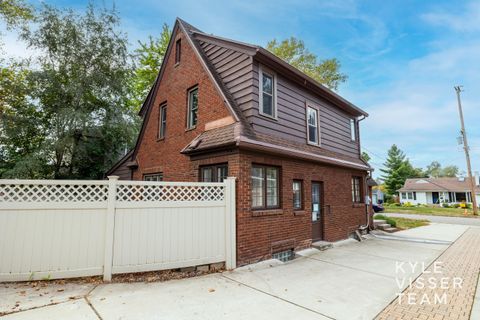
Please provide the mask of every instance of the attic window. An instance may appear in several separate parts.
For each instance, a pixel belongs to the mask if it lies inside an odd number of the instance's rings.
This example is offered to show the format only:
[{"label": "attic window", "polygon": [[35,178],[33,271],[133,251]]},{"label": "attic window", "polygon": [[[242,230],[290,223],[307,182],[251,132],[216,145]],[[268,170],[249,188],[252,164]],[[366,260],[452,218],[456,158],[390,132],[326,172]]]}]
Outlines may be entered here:
[{"label": "attic window", "polygon": [[260,79],[260,94],[259,96],[260,114],[273,118],[276,118],[276,81],[274,73],[269,73],[264,70],[260,67],[259,71]]},{"label": "attic window", "polygon": [[176,41],[175,50],[175,62],[176,64],[180,63],[181,55],[181,39],[179,39]]}]

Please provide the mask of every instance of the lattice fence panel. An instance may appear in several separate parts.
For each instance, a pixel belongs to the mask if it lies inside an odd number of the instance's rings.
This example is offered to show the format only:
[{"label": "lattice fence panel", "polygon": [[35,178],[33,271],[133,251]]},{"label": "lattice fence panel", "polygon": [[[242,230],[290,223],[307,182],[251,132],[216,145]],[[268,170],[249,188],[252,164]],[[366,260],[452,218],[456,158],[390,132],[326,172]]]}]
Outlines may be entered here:
[{"label": "lattice fence panel", "polygon": [[13,202],[32,203],[52,203],[75,202],[103,202],[107,200],[108,194],[108,185],[84,184],[79,183],[77,184],[15,184],[9,183],[1,184],[0,182],[0,202],[15,203]]},{"label": "lattice fence panel", "polygon": [[168,202],[175,201],[220,201],[224,200],[224,186],[207,186],[203,185],[199,186],[189,185],[182,186],[176,185],[171,186],[167,185],[124,185],[120,184],[117,188],[117,201],[122,202],[133,202],[164,201]]}]

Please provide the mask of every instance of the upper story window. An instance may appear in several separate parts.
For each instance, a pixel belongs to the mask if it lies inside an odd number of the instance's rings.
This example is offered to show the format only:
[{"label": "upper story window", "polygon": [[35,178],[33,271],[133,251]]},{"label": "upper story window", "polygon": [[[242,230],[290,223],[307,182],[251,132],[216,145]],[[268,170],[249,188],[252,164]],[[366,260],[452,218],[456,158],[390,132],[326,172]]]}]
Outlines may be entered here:
[{"label": "upper story window", "polygon": [[267,72],[260,68],[260,95],[259,100],[260,110],[260,114],[275,118],[277,113],[276,110],[276,83],[275,74]]},{"label": "upper story window", "polygon": [[146,174],[143,177],[144,182],[145,181],[163,181],[163,174],[162,172],[158,172],[160,173]]},{"label": "upper story window", "polygon": [[279,187],[279,168],[269,166],[253,165],[251,175],[252,186],[251,189],[252,207],[255,209],[266,209],[279,208],[280,204],[279,199],[280,192]]},{"label": "upper story window", "polygon": [[181,57],[181,39],[179,39],[176,41],[175,48],[175,62],[176,64],[180,63]]},{"label": "upper story window", "polygon": [[318,110],[309,106],[307,108],[307,133],[308,143],[311,144],[319,145],[319,137],[318,114]]},{"label": "upper story window", "polygon": [[351,139],[352,141],[356,141],[357,139],[356,122],[356,120],[354,119],[350,119],[350,127]]},{"label": "upper story window", "polygon": [[159,128],[158,137],[159,139],[163,139],[165,137],[166,129],[166,115],[167,105],[165,104],[161,106],[160,105],[159,116]]},{"label": "upper story window", "polygon": [[224,180],[228,175],[228,165],[226,164],[220,164],[218,165],[214,165],[204,166],[200,168],[200,178],[202,182],[223,182]]},{"label": "upper story window", "polygon": [[362,186],[361,184],[362,178],[357,176],[353,176],[355,177],[352,177],[352,199],[354,203],[361,203],[362,201],[362,189],[361,191]]},{"label": "upper story window", "polygon": [[195,127],[196,127],[197,122],[198,100],[198,87],[189,90],[188,93],[188,106],[187,125],[187,129],[191,129]]}]

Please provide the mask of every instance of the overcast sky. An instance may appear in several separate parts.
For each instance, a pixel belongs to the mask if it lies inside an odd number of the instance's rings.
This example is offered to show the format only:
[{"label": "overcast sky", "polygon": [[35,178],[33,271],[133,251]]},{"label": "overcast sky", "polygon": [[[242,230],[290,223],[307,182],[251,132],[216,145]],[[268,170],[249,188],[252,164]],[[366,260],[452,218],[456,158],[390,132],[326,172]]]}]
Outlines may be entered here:
[{"label": "overcast sky", "polygon": [[[322,58],[337,57],[342,64],[342,71],[350,77],[339,89],[340,94],[369,113],[370,117],[361,122],[362,148],[372,156],[371,164],[378,169],[385,160],[388,148],[395,142],[407,155],[415,167],[424,167],[435,159],[444,165],[455,164],[465,171],[465,161],[462,149],[457,143],[460,128],[454,86],[459,83],[465,87],[462,96],[474,170],[480,170],[480,5],[480,1],[310,1],[306,0],[296,1],[244,1],[120,0],[114,3],[122,19],[122,27],[128,34],[132,46],[151,35],[158,36],[164,22],[172,26],[177,16],[206,32],[264,46],[271,38],[283,39],[292,35],[303,39],[310,50]],[[4,41],[8,55],[25,55],[24,47],[16,39],[14,34],[7,33]],[[59,6],[84,9],[87,1],[59,1],[45,1]],[[112,6],[112,0],[96,1],[100,5]]]}]

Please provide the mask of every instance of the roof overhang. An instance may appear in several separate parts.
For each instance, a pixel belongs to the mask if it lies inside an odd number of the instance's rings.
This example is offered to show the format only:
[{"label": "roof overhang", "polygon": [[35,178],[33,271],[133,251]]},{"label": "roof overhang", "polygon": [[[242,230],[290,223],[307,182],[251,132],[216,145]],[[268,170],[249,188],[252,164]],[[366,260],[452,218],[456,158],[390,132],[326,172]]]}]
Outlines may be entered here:
[{"label": "roof overhang", "polygon": [[336,158],[299,150],[287,147],[276,145],[270,143],[254,140],[243,136],[237,137],[237,145],[239,148],[276,154],[286,156],[293,157],[299,159],[309,160],[342,167],[346,167],[364,171],[370,171],[372,168],[369,166],[361,164],[346,160]]}]

